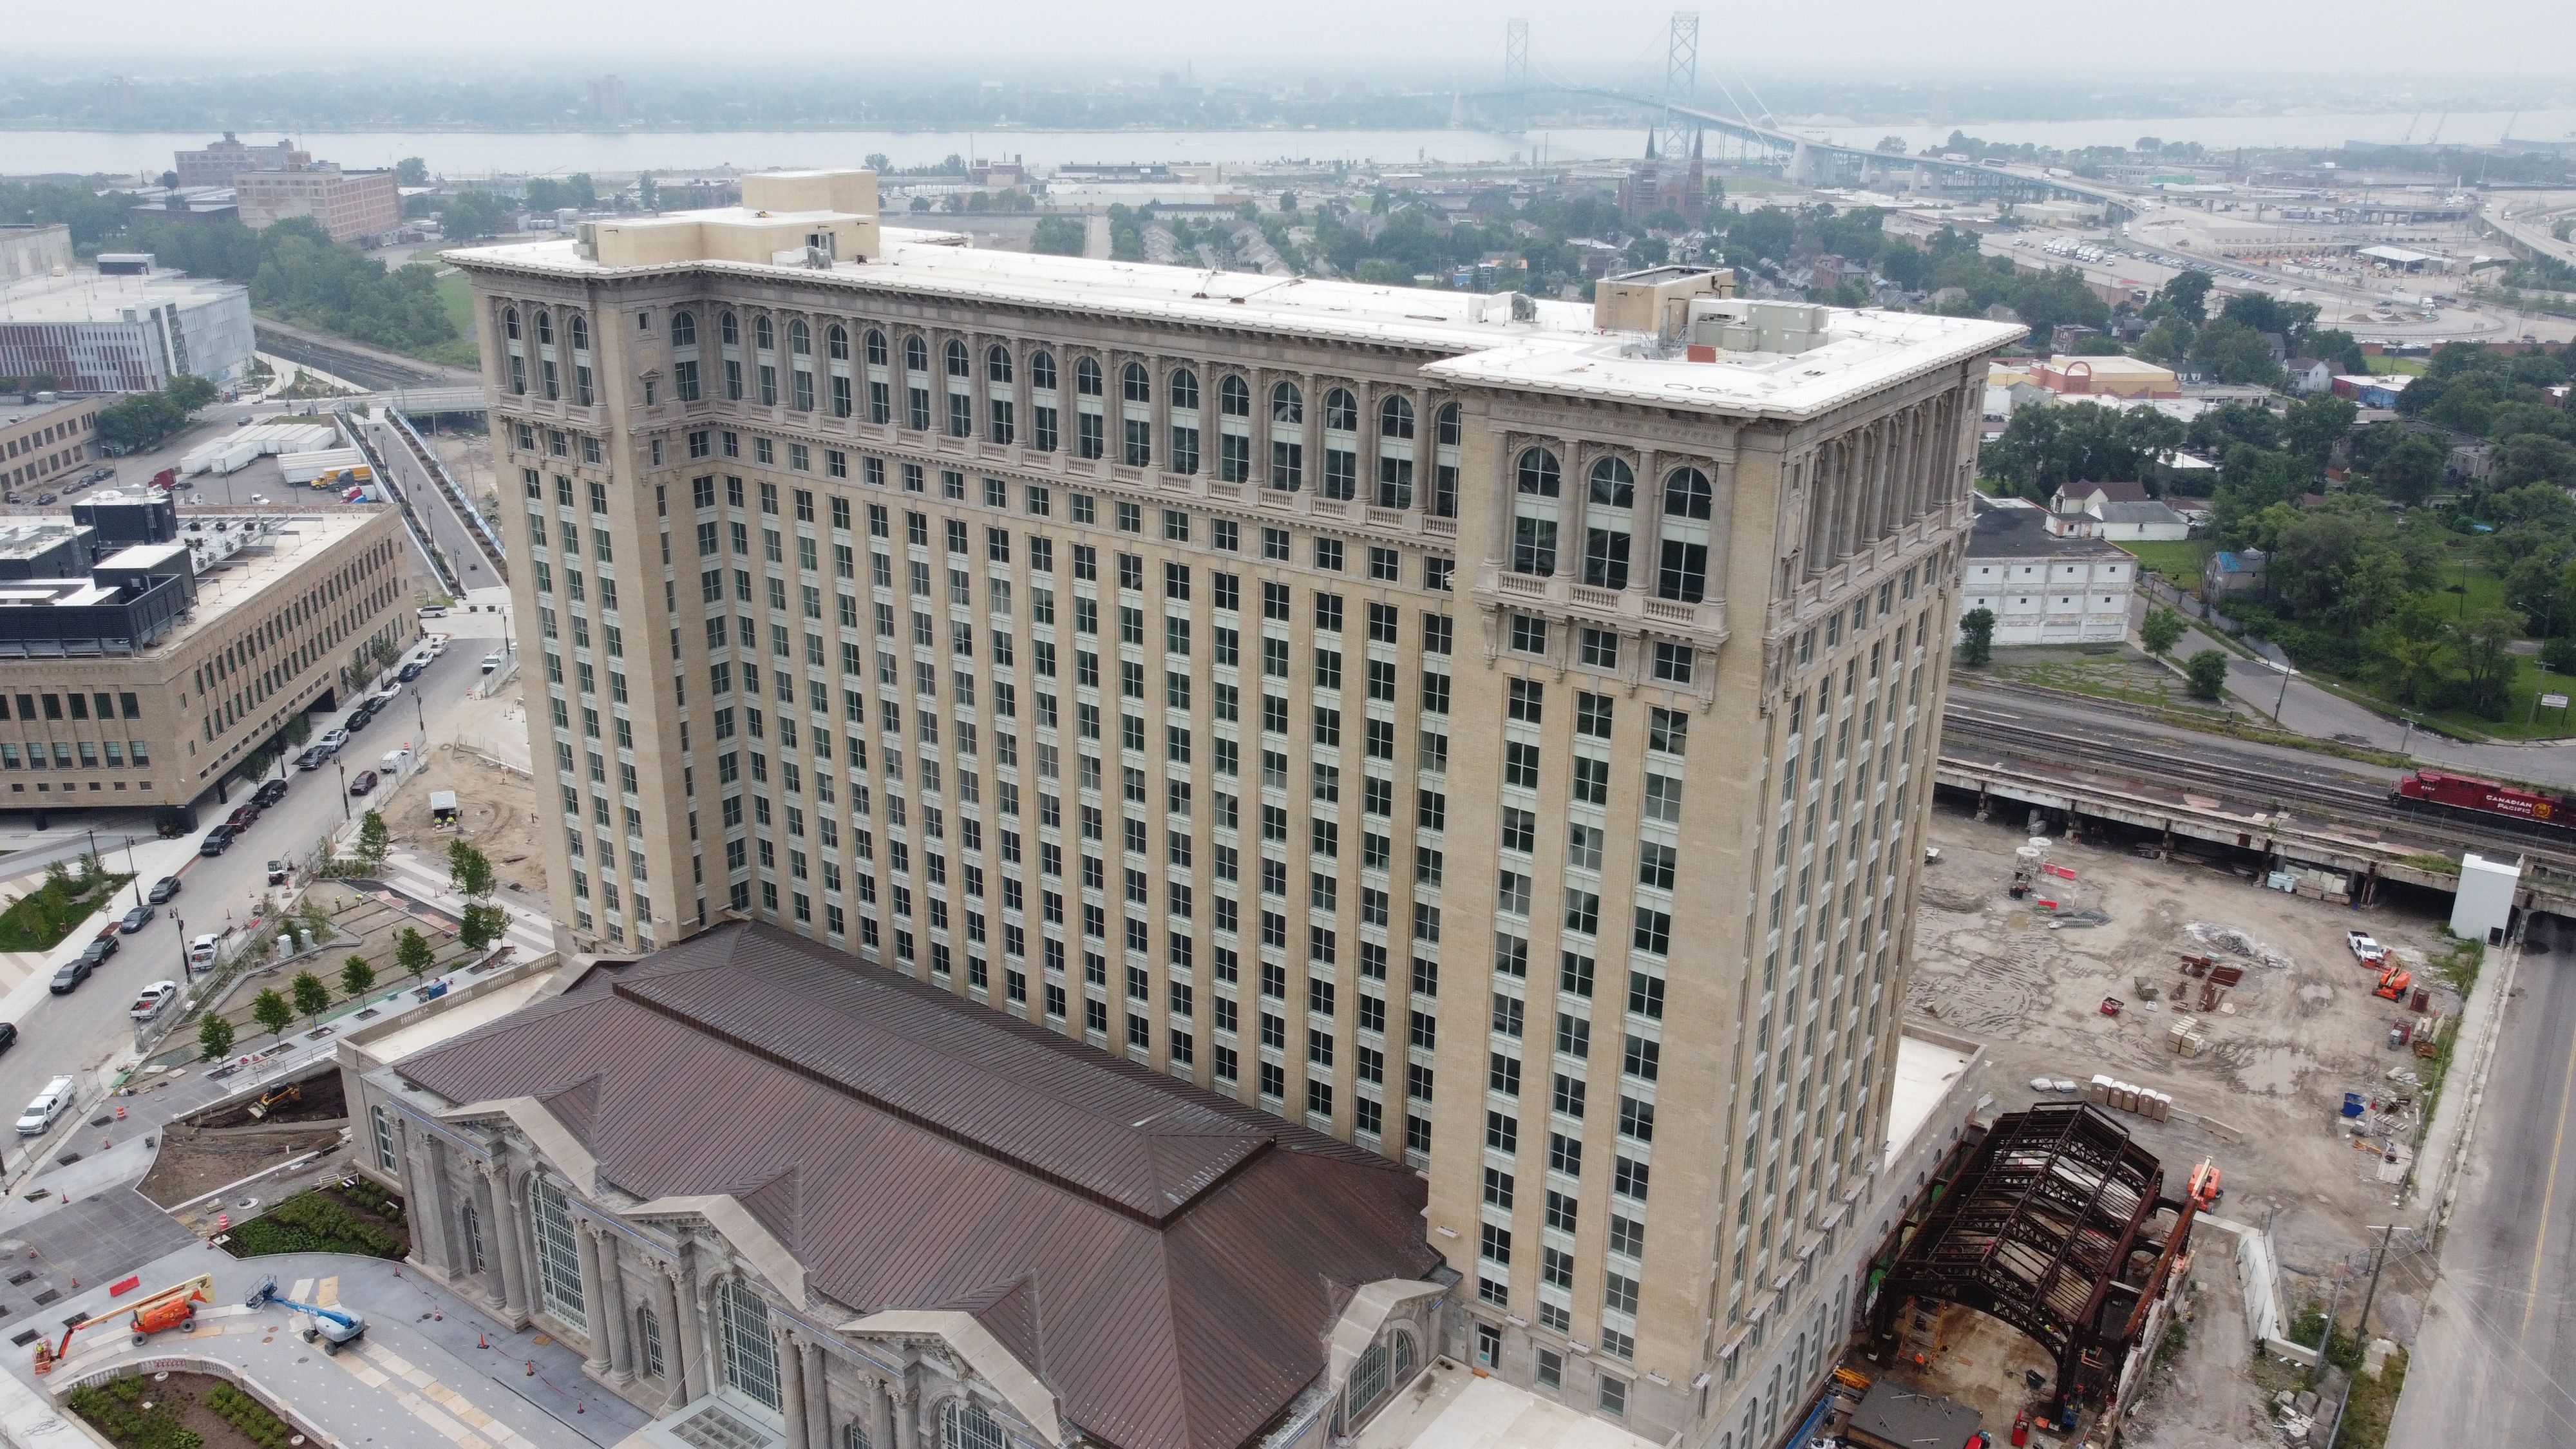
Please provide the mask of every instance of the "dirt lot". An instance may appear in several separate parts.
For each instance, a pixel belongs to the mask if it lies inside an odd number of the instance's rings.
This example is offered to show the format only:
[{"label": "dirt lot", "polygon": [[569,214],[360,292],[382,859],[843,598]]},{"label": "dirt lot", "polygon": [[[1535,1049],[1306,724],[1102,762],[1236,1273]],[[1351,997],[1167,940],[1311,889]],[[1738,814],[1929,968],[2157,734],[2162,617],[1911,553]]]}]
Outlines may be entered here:
[{"label": "dirt lot", "polygon": [[[460,836],[486,854],[503,889],[524,892],[542,899],[546,888],[543,855],[537,843],[534,787],[527,777],[448,743],[432,748],[423,767],[378,805],[395,843],[433,862],[443,861],[450,841]],[[456,792],[462,813],[459,828],[438,826],[431,818],[429,795],[442,789]]]},{"label": "dirt lot", "polygon": [[[2272,1227],[2281,1257],[2286,1311],[2326,1297],[2330,1278],[2368,1275],[2371,1223],[2384,1222],[2419,1122],[2414,1109],[2365,1112],[2360,1142],[2338,1112],[2346,1090],[2383,1103],[2414,1095],[2418,1057],[2387,1046],[2392,1021],[2426,1019],[2370,994],[2378,974],[2356,962],[2344,932],[2367,930],[2431,987],[2429,1010],[2455,1017],[2461,1002],[2425,965],[2446,949],[2435,919],[2394,906],[2358,911],[2259,887],[2231,870],[2187,859],[2143,860],[2127,845],[2046,843],[2043,860],[2074,871],[2074,878],[2041,877],[2060,911],[2100,910],[2107,924],[2051,929],[2050,917],[2007,895],[2025,833],[2021,816],[1981,823],[1946,802],[1933,814],[1929,840],[1942,854],[1925,876],[1908,1009],[1988,1044],[1979,1084],[2002,1113],[2039,1100],[2032,1078],[2087,1080],[2098,1073],[2173,1095],[2172,1121],[2113,1113],[2165,1166],[2169,1186],[2206,1156],[2226,1174],[2221,1216]],[[2133,1441],[2176,1449],[2240,1442],[2261,1409],[2245,1370],[2242,1308],[2234,1301],[2234,1237],[2207,1229],[2194,1237],[2202,1292],[2190,1348],[2164,1373],[2130,1428]],[[2175,1010],[2183,954],[2206,955],[2245,974],[2212,1012]],[[2372,1315],[2379,1330],[2411,1338],[2421,1284],[2393,1263]],[[2199,1056],[2176,1055],[2167,1038],[2176,1021],[2189,1021],[2209,1042]],[[2100,1014],[2105,996],[2123,1000],[2117,1018]]]},{"label": "dirt lot", "polygon": [[175,1206],[247,1177],[271,1165],[308,1153],[338,1147],[345,1120],[330,1122],[210,1129],[175,1123],[167,1129],[153,1167],[137,1188],[144,1196],[165,1207]]}]

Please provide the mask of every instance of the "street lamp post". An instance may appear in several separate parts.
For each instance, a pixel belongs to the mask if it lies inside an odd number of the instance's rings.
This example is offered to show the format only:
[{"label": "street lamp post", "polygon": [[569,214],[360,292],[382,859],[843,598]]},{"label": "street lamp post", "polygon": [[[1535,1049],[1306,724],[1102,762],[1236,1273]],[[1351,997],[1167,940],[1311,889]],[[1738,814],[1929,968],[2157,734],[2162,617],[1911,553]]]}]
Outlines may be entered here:
[{"label": "street lamp post", "polygon": [[144,905],[144,891],[140,881],[139,867],[136,862],[133,847],[133,838],[130,833],[126,842],[129,858],[129,873],[136,891],[136,904],[138,908]]},{"label": "street lamp post", "polygon": [[2282,673],[2281,691],[2276,701],[2275,718],[2276,726],[2280,725],[2282,715],[2286,702],[2286,690],[2293,672],[2289,664],[2285,663],[2280,666]]},{"label": "street lamp post", "polygon": [[344,811],[344,822],[353,818],[348,802],[349,798],[345,762],[334,760],[340,779],[340,796]]}]

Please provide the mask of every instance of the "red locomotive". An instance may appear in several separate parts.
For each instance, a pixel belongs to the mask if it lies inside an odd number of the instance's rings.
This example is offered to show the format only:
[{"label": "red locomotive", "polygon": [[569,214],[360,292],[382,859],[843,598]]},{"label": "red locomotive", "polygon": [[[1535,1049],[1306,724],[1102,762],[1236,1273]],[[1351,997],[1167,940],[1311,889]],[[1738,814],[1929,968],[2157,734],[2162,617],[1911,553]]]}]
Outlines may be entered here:
[{"label": "red locomotive", "polygon": [[2502,816],[2560,830],[2576,829],[2576,804],[2563,797],[2467,776],[2419,769],[2401,777],[2395,792],[2399,800],[2493,816]]}]

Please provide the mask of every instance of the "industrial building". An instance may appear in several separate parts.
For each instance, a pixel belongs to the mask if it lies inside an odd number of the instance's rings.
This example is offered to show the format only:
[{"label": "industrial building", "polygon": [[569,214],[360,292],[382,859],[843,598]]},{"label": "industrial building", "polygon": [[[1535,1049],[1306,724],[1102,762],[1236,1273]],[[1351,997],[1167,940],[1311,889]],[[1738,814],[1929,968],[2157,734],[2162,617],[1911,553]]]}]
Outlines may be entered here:
[{"label": "industrial building", "polygon": [[2126,637],[2130,602],[2135,590],[2136,558],[2099,536],[2098,527],[2061,530],[2053,525],[2058,517],[2025,499],[1981,501],[1966,553],[1963,611],[1985,608],[1994,613],[1993,645],[2115,642]]},{"label": "industrial building", "polygon": [[238,379],[251,361],[255,343],[249,295],[244,286],[155,269],[135,274],[103,274],[94,271],[27,277],[0,288],[0,378],[50,377],[64,391],[121,393],[159,389],[180,374],[195,374],[219,385]]},{"label": "industrial building", "polygon": [[0,494],[14,494],[23,489],[38,489],[73,476],[90,461],[94,451],[95,418],[105,399],[89,397],[33,403],[0,402]]},{"label": "industrial building", "polygon": [[[1815,1390],[1862,1299],[1857,1218],[1882,1212],[1921,816],[1957,610],[1985,356],[2021,329],[1978,320],[1739,301],[1727,273],[1678,266],[1604,280],[1593,305],[1005,253],[880,225],[868,173],[747,176],[742,208],[585,223],[571,238],[447,252],[475,283],[530,701],[555,919],[576,952],[684,951],[727,920],[752,920],[1428,1174],[1427,1241],[1453,1273],[1436,1350],[1655,1441],[1750,1449]],[[803,1278],[767,1275],[767,1312],[819,1312]]]},{"label": "industrial building", "polygon": [[281,172],[299,170],[312,164],[312,156],[283,138],[268,146],[252,146],[238,140],[235,133],[227,130],[219,140],[199,149],[174,151],[174,168],[179,188],[232,187],[243,174],[262,171]]},{"label": "industrial building", "polygon": [[361,243],[385,236],[401,226],[401,202],[395,176],[391,170],[344,171],[334,163],[315,163],[293,170],[245,172],[232,182],[239,220],[256,231],[291,217],[309,217],[322,224],[336,242]]},{"label": "industrial building", "polygon": [[411,624],[401,583],[401,535],[393,515],[380,509],[192,518],[182,527],[164,492],[136,490],[91,495],[69,521],[0,525],[0,782],[0,810],[186,804],[219,783],[227,767],[277,733],[291,715],[337,698],[350,685],[354,650],[371,639],[398,640]]}]

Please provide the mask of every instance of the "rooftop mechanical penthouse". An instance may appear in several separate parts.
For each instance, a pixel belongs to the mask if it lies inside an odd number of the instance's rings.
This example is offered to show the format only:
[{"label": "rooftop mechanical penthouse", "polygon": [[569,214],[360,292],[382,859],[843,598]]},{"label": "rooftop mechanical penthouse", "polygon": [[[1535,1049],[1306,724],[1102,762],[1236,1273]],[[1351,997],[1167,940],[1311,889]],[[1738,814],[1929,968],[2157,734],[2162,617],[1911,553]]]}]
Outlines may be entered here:
[{"label": "rooftop mechanical penthouse", "polygon": [[956,236],[881,227],[869,173],[746,177],[743,208],[586,225],[575,239],[449,252],[478,287],[539,776],[562,816],[548,846],[556,916],[584,950],[661,948],[733,916],[770,923],[1429,1171],[1428,1240],[1458,1275],[1448,1350],[1659,1439],[1745,1449],[1821,1377],[1858,1291],[1834,1231],[1868,1197],[1883,1148],[1923,816],[1955,611],[1985,356],[2020,329],[1979,321],[1742,301],[1727,273],[1671,267],[1604,281],[1593,305],[971,250]]}]

